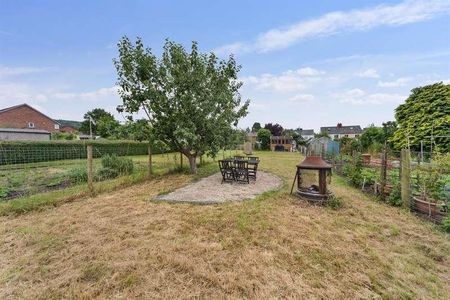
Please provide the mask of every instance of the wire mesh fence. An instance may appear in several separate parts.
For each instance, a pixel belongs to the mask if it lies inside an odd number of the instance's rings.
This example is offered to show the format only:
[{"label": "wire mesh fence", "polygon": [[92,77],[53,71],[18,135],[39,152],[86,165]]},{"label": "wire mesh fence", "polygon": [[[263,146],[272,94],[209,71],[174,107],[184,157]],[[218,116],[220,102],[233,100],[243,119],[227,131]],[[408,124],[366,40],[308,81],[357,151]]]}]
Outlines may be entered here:
[{"label": "wire mesh fence", "polygon": [[336,173],[347,178],[350,183],[364,191],[375,195],[384,201],[394,206],[400,206],[407,207],[429,220],[440,223],[448,214],[448,209],[450,202],[450,154],[443,155],[429,152],[412,152],[408,150],[398,151],[386,150],[380,153],[364,154],[355,152],[351,155],[341,155],[327,159],[332,162]]},{"label": "wire mesh fence", "polygon": [[[88,183],[88,156],[87,151],[88,143],[42,143],[21,142],[17,143],[0,143],[0,202],[39,193],[75,187],[86,188]],[[164,152],[159,149],[152,149],[151,161],[149,158],[148,143],[121,142],[113,143],[92,143],[92,170],[94,183],[115,179],[121,177],[145,178],[151,172],[156,175],[163,174],[188,167],[187,159],[182,162],[181,153]]]}]

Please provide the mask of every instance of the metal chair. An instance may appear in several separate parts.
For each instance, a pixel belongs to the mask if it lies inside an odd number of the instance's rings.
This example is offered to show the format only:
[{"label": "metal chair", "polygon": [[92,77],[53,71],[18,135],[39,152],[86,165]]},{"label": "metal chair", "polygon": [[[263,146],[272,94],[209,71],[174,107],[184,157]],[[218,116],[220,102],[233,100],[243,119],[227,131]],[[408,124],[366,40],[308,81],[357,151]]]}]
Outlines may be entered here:
[{"label": "metal chair", "polygon": [[240,161],[235,161],[235,165],[234,170],[235,181],[240,182],[244,182],[249,183],[249,176],[248,161],[242,161],[238,160]]},{"label": "metal chair", "polygon": [[244,156],[234,156],[234,159],[237,160],[243,160],[244,158]]},{"label": "metal chair", "polygon": [[231,161],[225,160],[219,160],[219,166],[222,176],[222,183],[225,181],[233,182],[235,179],[235,174],[233,166]]}]

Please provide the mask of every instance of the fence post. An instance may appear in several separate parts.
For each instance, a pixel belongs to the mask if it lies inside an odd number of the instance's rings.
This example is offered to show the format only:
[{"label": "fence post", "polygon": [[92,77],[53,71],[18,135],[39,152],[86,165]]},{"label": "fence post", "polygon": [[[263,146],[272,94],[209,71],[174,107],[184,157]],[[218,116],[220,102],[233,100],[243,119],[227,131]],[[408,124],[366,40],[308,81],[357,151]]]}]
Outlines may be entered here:
[{"label": "fence post", "polygon": [[93,146],[89,144],[88,146],[87,144],[87,170],[88,188],[91,194],[94,191],[93,189]]},{"label": "fence post", "polygon": [[411,188],[410,183],[411,179],[410,174],[410,151],[407,149],[402,149],[401,152],[401,158],[402,162],[401,167],[402,167],[401,172],[401,195],[403,206],[404,208],[409,209],[410,207]]},{"label": "fence post", "polygon": [[153,174],[152,163],[152,155],[151,146],[149,143],[148,148],[148,177],[149,177]]},{"label": "fence post", "polygon": [[381,167],[380,182],[380,192],[381,200],[384,201],[386,200],[386,193],[387,173],[387,150],[386,145],[383,150],[382,157]]}]

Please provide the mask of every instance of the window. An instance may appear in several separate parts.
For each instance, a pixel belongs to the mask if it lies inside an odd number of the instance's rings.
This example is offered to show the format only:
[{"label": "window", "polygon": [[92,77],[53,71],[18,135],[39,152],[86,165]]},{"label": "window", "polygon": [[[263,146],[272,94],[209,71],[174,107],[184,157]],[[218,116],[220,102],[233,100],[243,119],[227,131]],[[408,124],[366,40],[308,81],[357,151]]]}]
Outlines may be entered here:
[{"label": "window", "polygon": [[340,136],[336,134],[335,136],[334,134],[334,139],[338,139],[339,137]]},{"label": "window", "polygon": [[28,122],[28,128],[34,128],[35,126],[36,125],[32,122]]},{"label": "window", "polygon": [[347,134],[345,134],[345,137],[349,137],[349,135]]},{"label": "window", "polygon": [[60,128],[59,124],[54,124],[54,128],[55,130],[59,130]]},{"label": "window", "polygon": [[358,138],[359,136],[359,134],[356,134],[355,137]]}]

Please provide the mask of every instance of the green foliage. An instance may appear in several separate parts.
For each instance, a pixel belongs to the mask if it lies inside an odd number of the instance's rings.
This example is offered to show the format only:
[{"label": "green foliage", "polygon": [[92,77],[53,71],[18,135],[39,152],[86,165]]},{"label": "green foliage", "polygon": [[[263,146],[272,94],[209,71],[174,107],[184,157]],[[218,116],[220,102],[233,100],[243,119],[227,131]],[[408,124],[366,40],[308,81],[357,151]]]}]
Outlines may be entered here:
[{"label": "green foliage", "polygon": [[332,197],[326,202],[326,206],[334,210],[336,210],[342,207],[343,205],[343,203],[342,198],[335,196]]},{"label": "green foliage", "polygon": [[384,132],[383,128],[379,127],[375,127],[374,124],[373,124],[366,128],[365,128],[363,132],[360,137],[361,145],[363,149],[363,150],[367,150],[373,143],[383,144],[385,140]]},{"label": "green foliage", "polygon": [[[119,156],[136,155],[144,155],[148,153],[148,143],[143,143],[131,141],[79,141],[26,141],[0,142],[0,165],[30,163],[59,160],[74,159],[79,159],[86,158],[86,144],[92,144],[94,148],[93,154],[94,158],[99,157],[103,154],[115,154]],[[162,153],[162,149],[156,146],[152,151],[153,154]]]},{"label": "green foliage", "polygon": [[2,198],[7,197],[10,191],[11,190],[7,187],[0,187],[0,198]]},{"label": "green foliage", "polygon": [[442,220],[442,226],[445,231],[449,233],[450,233],[450,211],[447,216]]},{"label": "green foliage", "polygon": [[[101,108],[96,108],[92,110],[87,112],[84,116],[84,120],[80,126],[80,131],[89,135],[90,131],[90,126],[92,125],[92,129],[93,135],[100,135],[103,137],[108,137],[107,132],[111,125],[110,122],[115,121],[114,116],[110,113]],[[90,123],[90,116],[94,120],[95,124],[91,124]],[[97,132],[99,128],[100,132]]]},{"label": "green foliage", "polygon": [[152,137],[152,130],[149,121],[145,119],[139,119],[134,121],[130,120],[123,125],[119,126],[116,130],[114,138],[141,141],[149,141],[153,140]]},{"label": "green foliage", "polygon": [[328,133],[326,132],[318,132],[320,133],[315,133],[314,136],[315,138],[328,137],[328,138],[330,137]]},{"label": "green foliage", "polygon": [[257,138],[258,140],[261,144],[261,150],[269,150],[270,146],[270,140],[271,132],[267,129],[260,129],[257,133]]},{"label": "green foliage", "polygon": [[55,132],[51,133],[51,140],[73,140],[77,139],[77,135],[73,133],[65,132]]},{"label": "green foliage", "polygon": [[[391,140],[397,149],[408,147],[408,136],[411,149],[420,150],[420,141],[430,141],[430,135],[443,136],[449,134],[450,122],[450,85],[445,85],[442,82],[422,87],[414,88],[405,103],[397,106],[395,117],[399,126]],[[434,141],[440,150],[446,152],[450,152],[450,138],[436,137]]]},{"label": "green foliage", "polygon": [[445,199],[446,196],[444,188],[447,183],[447,177],[450,172],[450,153],[444,154],[440,154],[438,153],[434,155],[432,163],[420,165],[417,169],[416,178],[417,176],[417,182],[421,196],[429,201],[437,201],[441,199]]},{"label": "green foliage", "polygon": [[280,124],[276,123],[277,124],[267,123],[269,124],[265,124],[264,129],[266,129],[270,131],[273,136],[279,136],[283,135],[284,128],[283,130],[283,128]]},{"label": "green foliage", "polygon": [[119,58],[114,61],[118,75],[118,84],[121,88],[120,93],[123,103],[118,107],[118,111],[133,114],[142,109],[147,115],[154,130],[155,138],[166,142],[169,147],[186,155],[189,159],[192,173],[196,172],[195,157],[207,153],[211,156],[215,156],[219,150],[224,148],[233,126],[237,125],[238,120],[247,114],[249,100],[241,106],[241,97],[239,93],[242,83],[236,79],[240,68],[232,56],[227,60],[219,60],[214,53],[204,54],[199,52],[197,43],[193,41],[190,53],[185,50],[183,46],[167,40],[165,44],[161,58],[157,58],[150,49],[145,47],[141,39],[137,39],[134,45],[127,37],[123,37],[118,44]]},{"label": "green foliage", "polygon": [[95,180],[97,181],[101,181],[118,177],[121,174],[115,169],[114,169],[106,167],[103,167],[97,171],[95,175]]},{"label": "green foliage", "polygon": [[402,206],[403,203],[401,197],[401,188],[400,184],[395,184],[393,187],[393,188],[387,199],[387,201],[390,205],[399,207]]},{"label": "green foliage", "polygon": [[350,162],[344,165],[343,172],[344,175],[349,178],[351,184],[357,187],[361,187],[364,179],[362,171],[363,170],[362,163],[362,159],[360,154],[357,154]]},{"label": "green foliage", "polygon": [[79,167],[69,170],[68,175],[69,178],[72,183],[82,183],[87,182],[87,171],[86,167]]},{"label": "green foliage", "polygon": [[124,157],[120,157],[114,154],[111,155],[107,154],[103,156],[102,155],[101,163],[103,168],[106,168],[111,169],[117,171],[118,174],[130,174],[132,173],[134,168],[133,161],[129,158]]},{"label": "green foliage", "polygon": [[260,123],[259,122],[255,122],[252,127],[251,131],[253,132],[257,132],[262,128]]}]

